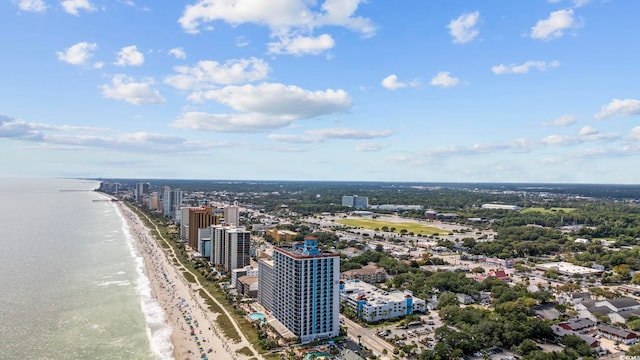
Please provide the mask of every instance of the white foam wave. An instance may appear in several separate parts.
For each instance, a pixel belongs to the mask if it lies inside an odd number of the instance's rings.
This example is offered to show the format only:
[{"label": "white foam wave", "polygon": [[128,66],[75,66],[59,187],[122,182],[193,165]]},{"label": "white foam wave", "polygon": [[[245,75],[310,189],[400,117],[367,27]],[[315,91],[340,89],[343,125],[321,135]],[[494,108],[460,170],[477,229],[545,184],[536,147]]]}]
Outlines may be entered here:
[{"label": "white foam wave", "polygon": [[109,286],[113,285],[118,286],[128,286],[132,284],[127,280],[115,280],[111,281],[104,281],[96,284],[99,286]]},{"label": "white foam wave", "polygon": [[135,261],[137,277],[136,282],[137,282],[136,289],[139,295],[142,311],[144,315],[146,323],[146,331],[152,352],[160,359],[165,360],[174,359],[173,354],[174,347],[171,341],[172,327],[166,322],[164,311],[152,292],[150,282],[146,275],[144,261],[138,251],[129,227],[120,209],[116,207],[118,215],[121,219],[128,246]]}]

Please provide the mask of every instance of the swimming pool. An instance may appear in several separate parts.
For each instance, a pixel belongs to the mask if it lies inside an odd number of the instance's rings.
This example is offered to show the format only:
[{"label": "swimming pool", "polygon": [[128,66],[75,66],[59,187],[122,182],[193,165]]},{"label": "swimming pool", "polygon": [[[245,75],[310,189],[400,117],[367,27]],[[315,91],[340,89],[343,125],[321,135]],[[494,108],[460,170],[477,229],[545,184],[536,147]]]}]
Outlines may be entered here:
[{"label": "swimming pool", "polygon": [[266,317],[264,314],[260,313],[253,313],[248,316],[250,317],[252,321],[258,321],[258,320],[262,321],[266,321]]}]

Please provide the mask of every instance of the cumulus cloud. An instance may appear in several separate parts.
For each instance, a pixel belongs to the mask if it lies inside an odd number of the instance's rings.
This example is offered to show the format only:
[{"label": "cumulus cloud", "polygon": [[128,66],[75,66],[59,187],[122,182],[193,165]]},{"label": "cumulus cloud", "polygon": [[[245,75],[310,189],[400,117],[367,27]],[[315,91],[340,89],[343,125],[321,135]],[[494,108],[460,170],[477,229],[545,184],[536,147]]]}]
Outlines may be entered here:
[{"label": "cumulus cloud", "polygon": [[334,39],[328,34],[323,34],[317,37],[297,36],[293,38],[286,36],[282,37],[276,42],[271,42],[267,44],[269,53],[274,54],[289,54],[298,56],[307,54],[316,55],[320,54],[334,47],[335,43]]},{"label": "cumulus cloud", "polygon": [[453,39],[453,42],[461,44],[469,42],[476,38],[480,31],[477,28],[477,24],[479,20],[479,12],[477,11],[475,12],[462,14],[457,18],[451,21],[447,26]]},{"label": "cumulus cloud", "polygon": [[135,105],[146,103],[151,104],[160,104],[165,103],[165,99],[160,95],[159,91],[153,88],[154,83],[153,79],[145,79],[138,81],[132,78],[122,74],[116,74],[112,79],[111,84],[105,84],[101,86],[103,97],[128,102]]},{"label": "cumulus cloud", "polygon": [[94,6],[87,0],[65,0],[61,2],[61,6],[63,7],[64,11],[75,16],[79,16],[79,10],[83,10],[87,12],[92,12],[96,10]]},{"label": "cumulus cloud", "polygon": [[47,7],[46,3],[42,0],[21,0],[19,1],[18,2],[18,6],[21,11],[42,13],[46,11]]},{"label": "cumulus cloud", "polygon": [[182,15],[178,21],[185,32],[192,33],[198,33],[205,25],[219,20],[235,26],[247,23],[269,27],[271,37],[280,39],[268,44],[269,52],[273,53],[298,55],[319,53],[333,47],[334,43],[333,39],[326,34],[314,37],[314,30],[327,26],[343,27],[361,34],[365,37],[373,36],[377,30],[370,19],[355,15],[358,6],[366,0],[325,0],[320,3],[314,1],[298,0],[261,1],[249,0],[196,0],[194,4],[186,6]]},{"label": "cumulus cloud", "polygon": [[505,74],[524,74],[528,73],[530,69],[534,68],[540,71],[545,71],[551,68],[557,67],[560,65],[559,61],[553,61],[549,62],[543,61],[527,61],[522,64],[514,64],[506,65],[502,64],[494,66],[491,69],[493,73],[498,75]]},{"label": "cumulus cloud", "polygon": [[173,48],[169,50],[169,54],[173,56],[177,59],[186,59],[186,54],[184,50],[180,47],[176,47],[178,48]]},{"label": "cumulus cloud", "polygon": [[269,66],[265,61],[255,58],[248,59],[233,59],[223,63],[219,63],[215,61],[200,61],[194,67],[182,66],[174,67],[175,75],[168,76],[163,82],[181,90],[192,90],[196,89],[209,88],[215,85],[228,85],[262,80],[267,77],[269,70]]},{"label": "cumulus cloud", "polygon": [[195,33],[199,31],[199,27],[203,24],[216,21],[223,21],[233,25],[248,23],[267,26],[275,33],[288,32],[289,29],[306,29],[328,25],[333,26],[341,26],[366,35],[372,35],[375,31],[375,27],[369,19],[353,15],[363,0],[325,0],[319,8],[312,8],[316,3],[303,0],[282,0],[274,2],[247,0],[197,0],[195,4],[186,6],[179,22],[183,29],[188,32]]},{"label": "cumulus cloud", "polygon": [[607,104],[602,106],[600,112],[594,115],[594,118],[600,120],[611,117],[616,116],[631,116],[640,114],[640,100],[634,99],[614,99]]},{"label": "cumulus cloud", "polygon": [[573,9],[565,9],[551,12],[548,18],[537,22],[532,28],[530,35],[532,39],[549,40],[561,37],[563,36],[566,30],[578,28],[579,25],[574,18],[574,13]]},{"label": "cumulus cloud", "polygon": [[418,80],[414,80],[410,82],[402,82],[398,81],[398,79],[397,75],[393,74],[391,74],[383,79],[381,82],[381,85],[386,88],[390,90],[395,90],[400,88],[411,87],[415,87],[419,86],[419,82]]},{"label": "cumulus cloud", "polygon": [[637,127],[632,128],[629,134],[629,138],[636,141],[640,141],[640,126],[635,126]]},{"label": "cumulus cloud", "polygon": [[[380,130],[367,130],[347,128],[324,128],[322,129],[313,129],[305,131],[304,135],[282,134],[269,134],[268,139],[276,141],[290,143],[319,143],[328,140],[337,139],[356,140],[382,138],[387,137],[393,134],[393,131],[388,129]],[[363,151],[374,151],[372,150],[360,150]],[[361,144],[363,148],[367,146]],[[373,145],[369,145],[369,147],[373,147]]]},{"label": "cumulus cloud", "polygon": [[351,108],[351,100],[348,94],[343,90],[328,89],[324,91],[309,91],[296,86],[286,85],[278,83],[263,83],[258,85],[229,86],[219,89],[200,92],[193,95],[199,100],[213,100],[231,107],[235,110],[243,112],[253,112],[278,115],[290,115],[296,118],[309,118],[334,113],[345,113]]},{"label": "cumulus cloud", "polygon": [[564,115],[554,119],[550,123],[545,123],[545,125],[554,126],[567,126],[576,123],[577,119],[574,115]]},{"label": "cumulus cloud", "polygon": [[78,66],[82,65],[86,65],[89,60],[93,57],[97,47],[97,43],[81,42],[71,46],[67,48],[63,51],[56,52],[58,59],[69,64]]},{"label": "cumulus cloud", "polygon": [[232,114],[211,114],[199,112],[190,112],[182,115],[173,125],[173,127],[226,132],[246,132],[267,131],[288,126],[295,121],[336,113],[346,113],[351,107],[351,100],[348,94],[343,90],[310,91],[295,86],[291,86],[275,83],[265,83],[258,85],[230,86],[219,89],[200,92],[192,94],[189,99],[200,101],[213,100],[230,107],[240,113]]},{"label": "cumulus cloud", "polygon": [[433,77],[430,83],[433,86],[438,86],[447,88],[449,87],[453,87],[460,84],[461,83],[460,79],[450,76],[450,72],[440,72]]},{"label": "cumulus cloud", "polygon": [[144,62],[144,55],[137,50],[137,46],[132,45],[130,46],[124,47],[118,52],[117,57],[115,64],[119,66],[141,66]]}]

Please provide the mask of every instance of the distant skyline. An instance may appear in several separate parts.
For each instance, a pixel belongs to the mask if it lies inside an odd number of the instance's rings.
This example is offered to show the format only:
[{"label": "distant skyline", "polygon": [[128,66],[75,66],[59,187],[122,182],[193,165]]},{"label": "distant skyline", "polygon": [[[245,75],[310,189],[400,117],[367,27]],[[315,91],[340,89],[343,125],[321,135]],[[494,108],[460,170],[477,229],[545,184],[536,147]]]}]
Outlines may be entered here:
[{"label": "distant skyline", "polygon": [[189,0],[185,2],[70,0],[11,0],[0,3],[1,44],[0,96],[0,177],[70,177],[105,178],[448,182],[575,183],[639,184],[640,178],[640,49],[638,45],[640,2],[625,0],[438,1],[322,0]]}]

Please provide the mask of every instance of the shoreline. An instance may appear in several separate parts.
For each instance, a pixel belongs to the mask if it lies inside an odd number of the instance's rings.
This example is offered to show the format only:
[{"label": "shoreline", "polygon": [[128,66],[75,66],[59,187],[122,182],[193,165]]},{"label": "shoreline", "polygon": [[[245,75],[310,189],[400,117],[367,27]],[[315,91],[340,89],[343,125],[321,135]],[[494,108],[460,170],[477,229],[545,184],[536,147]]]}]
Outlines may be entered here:
[{"label": "shoreline", "polygon": [[[171,329],[171,341],[173,348],[171,359],[202,359],[233,360],[245,358],[232,350],[228,340],[216,329],[217,325],[214,321],[217,314],[210,312],[197,292],[198,288],[193,284],[188,283],[179,272],[186,270],[179,265],[172,263],[169,258],[170,254],[157,243],[150,230],[134,212],[121,202],[117,202],[116,205],[127,225],[137,253],[144,263],[144,271],[149,282],[150,294],[153,299],[157,301],[164,314],[164,321]],[[147,322],[148,337],[151,344],[153,334],[149,334],[152,330]],[[155,351],[156,356],[163,356]]]}]

